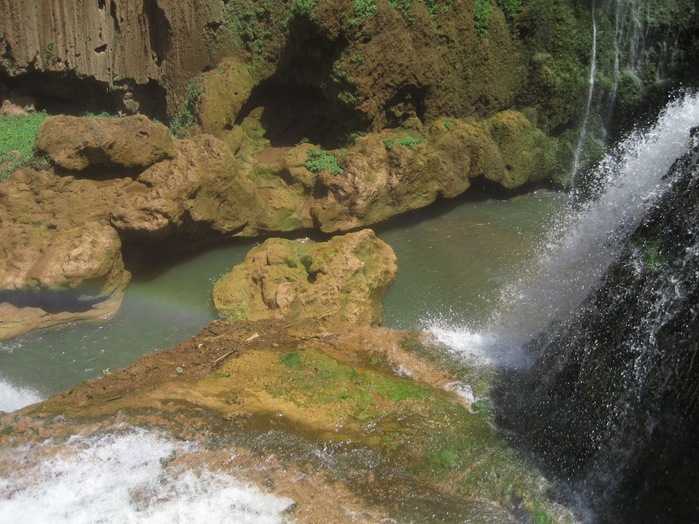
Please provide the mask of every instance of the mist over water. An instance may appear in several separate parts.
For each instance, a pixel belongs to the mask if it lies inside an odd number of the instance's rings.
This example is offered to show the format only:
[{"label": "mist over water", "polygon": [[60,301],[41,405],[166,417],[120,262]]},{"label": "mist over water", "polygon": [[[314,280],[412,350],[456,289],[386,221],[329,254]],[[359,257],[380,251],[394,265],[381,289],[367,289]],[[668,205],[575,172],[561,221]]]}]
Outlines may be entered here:
[{"label": "mist over water", "polygon": [[41,401],[44,397],[39,391],[25,386],[14,384],[5,379],[0,373],[0,412],[9,412],[14,411],[28,405]]}]

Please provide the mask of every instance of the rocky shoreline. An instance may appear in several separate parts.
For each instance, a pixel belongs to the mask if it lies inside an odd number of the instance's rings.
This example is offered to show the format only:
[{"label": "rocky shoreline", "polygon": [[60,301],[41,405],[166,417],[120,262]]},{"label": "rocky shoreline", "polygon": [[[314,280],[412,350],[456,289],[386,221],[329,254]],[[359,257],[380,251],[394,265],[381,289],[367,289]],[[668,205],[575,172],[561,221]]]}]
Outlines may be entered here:
[{"label": "rocky shoreline", "polygon": [[[172,138],[165,127],[139,115],[120,118],[53,116],[43,121],[37,139],[37,154],[48,159],[52,166],[39,172],[29,167],[15,172],[10,180],[0,181],[0,217],[5,233],[0,240],[0,247],[10,263],[0,268],[0,294],[5,312],[0,323],[0,341],[33,329],[80,319],[100,319],[115,314],[130,276],[122,261],[121,245],[125,243],[176,244],[304,231],[338,232],[364,227],[434,202],[438,197],[456,197],[469,187],[473,179],[484,178],[509,190],[546,178],[546,138],[521,115],[510,110],[476,125],[454,119],[438,121],[422,134],[405,130],[367,135],[333,156],[308,143],[287,149],[271,148],[258,121],[248,117],[230,132],[241,131],[241,143],[233,151],[216,137],[201,133],[188,140]],[[313,150],[337,161],[339,172],[313,163]],[[65,304],[62,309],[51,302],[57,295]]]}]

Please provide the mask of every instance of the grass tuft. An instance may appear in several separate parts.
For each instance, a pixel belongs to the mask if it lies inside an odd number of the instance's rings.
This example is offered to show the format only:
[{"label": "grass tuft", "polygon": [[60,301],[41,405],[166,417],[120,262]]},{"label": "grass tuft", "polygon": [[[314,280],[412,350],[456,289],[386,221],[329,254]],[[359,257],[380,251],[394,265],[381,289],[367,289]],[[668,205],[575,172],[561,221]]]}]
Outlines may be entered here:
[{"label": "grass tuft", "polygon": [[49,115],[43,112],[33,112],[19,116],[0,116],[0,180],[6,180],[12,172],[28,165],[36,165],[40,160],[35,155],[35,145],[40,126]]}]

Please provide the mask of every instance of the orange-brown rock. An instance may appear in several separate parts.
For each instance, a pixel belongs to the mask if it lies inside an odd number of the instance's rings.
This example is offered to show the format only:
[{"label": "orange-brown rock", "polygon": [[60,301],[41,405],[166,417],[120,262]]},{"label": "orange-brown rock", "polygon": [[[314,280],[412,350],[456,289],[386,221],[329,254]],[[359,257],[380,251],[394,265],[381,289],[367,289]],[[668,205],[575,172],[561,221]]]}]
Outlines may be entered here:
[{"label": "orange-brown rock", "polygon": [[151,121],[143,115],[135,115],[122,118],[90,118],[67,116],[56,116],[47,118],[41,126],[37,139],[37,150],[50,157],[57,166],[67,170],[80,171],[90,168],[111,168],[144,169],[156,163],[173,157],[175,153],[175,145],[166,127]]},{"label": "orange-brown rock", "polygon": [[[118,168],[114,162],[86,168],[90,175],[97,174],[100,179],[77,178],[68,171],[22,169],[14,173],[10,180],[0,182],[0,248],[4,261],[0,266],[0,339],[9,338],[30,330],[78,319],[103,318],[116,312],[129,279],[121,258],[122,240],[166,240],[174,235],[199,243],[224,235],[252,235],[249,227],[258,205],[253,179],[239,175],[233,153],[219,140],[206,134],[191,140],[167,140],[173,157],[157,161],[135,178],[123,177],[125,165],[134,164],[125,155]],[[90,140],[92,119],[71,119],[76,125],[70,138],[76,143]],[[144,117],[104,120],[107,126],[129,121],[138,124]],[[152,161],[135,146],[136,154],[146,163]],[[146,124],[146,130],[153,126],[159,131],[165,128],[155,124]],[[127,174],[138,174],[133,168]]]},{"label": "orange-brown rock", "polygon": [[106,182],[101,188],[88,181],[72,181],[53,175],[26,170],[16,174],[12,184],[5,182],[0,185],[0,222],[3,232],[0,243],[6,262],[0,266],[0,340],[13,337],[33,329],[47,327],[79,319],[103,318],[113,315],[118,309],[130,276],[123,263],[121,253],[121,241],[116,231],[107,224],[105,210],[111,197],[117,193],[119,183]]},{"label": "orange-brown rock", "polygon": [[223,316],[237,320],[275,318],[296,319],[318,317],[338,318],[361,324],[379,324],[381,319],[381,300],[384,293],[393,282],[397,273],[396,257],[391,248],[377,237],[370,229],[333,238],[325,243],[303,242],[273,238],[250,250],[244,261],[216,283],[213,291],[214,305]]},{"label": "orange-brown rock", "polygon": [[160,162],[148,169],[126,186],[109,212],[111,224],[128,238],[147,239],[163,239],[173,234],[185,235],[194,233],[234,235],[243,233],[257,211],[258,204],[254,180],[249,177],[239,173],[233,154],[221,141],[209,135],[201,135],[195,139],[178,141],[177,154],[171,159]]}]

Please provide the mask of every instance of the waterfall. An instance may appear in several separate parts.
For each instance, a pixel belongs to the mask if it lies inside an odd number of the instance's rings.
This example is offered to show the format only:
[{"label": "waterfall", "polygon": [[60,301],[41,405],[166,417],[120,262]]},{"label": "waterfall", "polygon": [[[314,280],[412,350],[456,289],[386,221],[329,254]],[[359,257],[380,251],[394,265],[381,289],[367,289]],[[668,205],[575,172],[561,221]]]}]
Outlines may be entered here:
[{"label": "waterfall", "polygon": [[503,370],[496,395],[501,424],[519,438],[520,445],[534,454],[542,467],[574,493],[570,498],[587,505],[595,522],[695,521],[699,516],[695,495],[699,482],[695,470],[699,455],[696,446],[699,429],[699,253],[699,95],[687,94],[667,106],[651,129],[631,135],[599,165],[603,182],[597,198],[561,220],[563,231],[543,253],[537,270],[515,286],[499,325],[502,330],[515,329],[515,339],[532,360],[531,369]]},{"label": "waterfall", "polygon": [[689,94],[670,103],[649,129],[632,133],[607,155],[596,167],[596,177],[599,181],[598,197],[584,204],[573,204],[560,216],[543,245],[538,259],[529,263],[521,278],[504,289],[501,301],[487,327],[478,334],[472,329],[434,324],[427,327],[443,342],[458,352],[475,354],[486,360],[506,365],[527,366],[531,363],[521,348],[556,319],[565,318],[574,313],[583,301],[597,286],[605,271],[617,256],[624,240],[637,225],[644,213],[667,186],[666,174],[676,159],[686,151],[690,129],[699,124],[699,95]]},{"label": "waterfall", "polygon": [[574,160],[572,169],[573,179],[577,173],[580,166],[580,161],[584,143],[587,133],[587,128],[592,104],[597,66],[597,22],[595,16],[595,9],[593,3],[592,10],[593,39],[590,63],[590,71],[588,81],[588,87],[582,122],[580,129],[574,156]]},{"label": "waterfall", "polygon": [[575,185],[584,184],[590,175],[586,171],[607,143],[609,132],[613,138],[625,127],[634,124],[630,120],[647,99],[648,94],[668,80],[667,72],[673,70],[678,40],[682,31],[671,22],[675,16],[688,16],[677,6],[670,6],[660,12],[646,2],[635,0],[608,0],[603,6],[591,5],[592,39],[585,96],[581,105],[581,117],[573,145],[572,178]]}]

